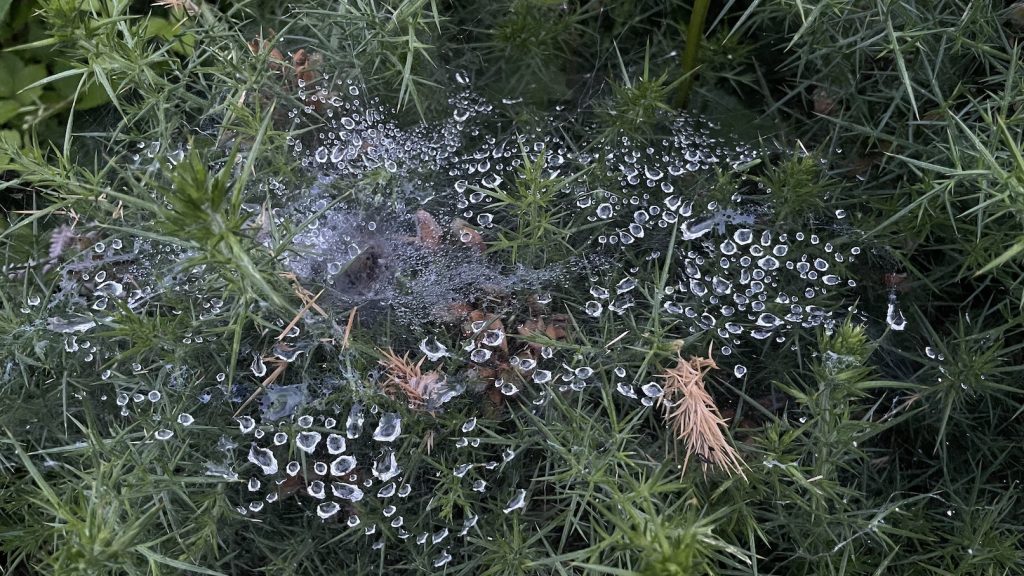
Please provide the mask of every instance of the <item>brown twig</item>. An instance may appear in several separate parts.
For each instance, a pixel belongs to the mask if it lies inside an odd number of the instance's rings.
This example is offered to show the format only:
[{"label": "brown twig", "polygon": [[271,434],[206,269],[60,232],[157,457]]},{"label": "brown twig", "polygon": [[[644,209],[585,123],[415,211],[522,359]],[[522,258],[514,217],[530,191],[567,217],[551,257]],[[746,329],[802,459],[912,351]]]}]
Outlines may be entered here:
[{"label": "brown twig", "polygon": [[252,393],[234,413],[234,417],[238,417],[247,406],[254,400],[271,384],[275,382],[286,369],[289,363],[274,357],[272,358],[264,358],[264,361],[277,364],[275,368],[260,384],[258,388]]},{"label": "brown twig", "polygon": [[315,306],[315,300],[319,298],[323,294],[324,290],[319,291],[312,299],[305,300],[304,304],[289,323],[275,339],[280,341],[285,338],[290,331],[295,327],[305,312],[309,310],[313,306]]},{"label": "brown twig", "polygon": [[350,310],[349,316],[341,345],[342,350],[347,349],[350,341],[350,337],[356,315],[359,306],[355,306]]}]

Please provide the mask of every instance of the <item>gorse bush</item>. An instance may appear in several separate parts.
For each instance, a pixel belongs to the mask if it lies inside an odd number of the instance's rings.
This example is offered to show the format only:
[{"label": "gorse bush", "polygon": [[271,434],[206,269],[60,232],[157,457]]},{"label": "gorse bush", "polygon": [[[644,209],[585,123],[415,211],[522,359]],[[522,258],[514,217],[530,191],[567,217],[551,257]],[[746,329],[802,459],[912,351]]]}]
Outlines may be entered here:
[{"label": "gorse bush", "polygon": [[0,89],[3,268],[0,313],[0,567],[12,574],[336,574],[340,565],[355,573],[550,574],[1014,574],[1024,570],[1019,509],[1022,273],[1020,3],[815,0],[715,4],[700,23],[705,2],[443,2],[366,0],[288,5],[265,2],[0,0],[0,68],[13,80]]}]

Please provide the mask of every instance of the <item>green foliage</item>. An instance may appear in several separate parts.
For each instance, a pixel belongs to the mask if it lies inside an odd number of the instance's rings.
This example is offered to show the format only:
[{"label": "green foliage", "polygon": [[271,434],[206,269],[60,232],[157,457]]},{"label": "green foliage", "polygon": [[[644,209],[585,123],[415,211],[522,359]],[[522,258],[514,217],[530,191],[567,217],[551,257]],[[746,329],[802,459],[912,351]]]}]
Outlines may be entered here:
[{"label": "green foliage", "polygon": [[[665,113],[674,110],[668,103],[670,96],[680,81],[669,83],[670,72],[666,71],[656,78],[651,75],[649,50],[645,56],[642,76],[632,82],[623,64],[622,74],[622,84],[613,84],[611,100],[605,114],[605,124],[613,129],[630,135],[649,136],[664,117]],[[621,56],[619,56],[620,65],[622,65]]]},{"label": "green foliage", "polygon": [[[456,521],[473,509],[482,523],[452,547],[454,574],[593,574],[998,575],[1024,572],[1020,496],[1024,283],[1024,155],[1020,4],[967,1],[763,0],[715,3],[704,22],[700,49],[680,71],[680,47],[697,45],[680,29],[698,2],[639,0],[616,2],[366,0],[306,3],[294,10],[279,2],[198,2],[199,11],[120,0],[0,2],[0,166],[4,171],[0,311],[0,565],[13,574],[335,574],[341,565],[355,573],[431,573],[433,557],[408,540],[368,553],[364,535],[344,534],[295,497],[258,522],[240,518],[230,501],[245,488],[223,477],[195,475],[222,460],[221,438],[240,440],[231,402],[205,404],[187,438],[177,420],[182,404],[144,404],[136,421],[105,413],[116,390],[179,390],[191,399],[219,372],[234,393],[242,363],[273,348],[273,339],[298,309],[277,272],[299,230],[268,215],[279,198],[252,185],[254,173],[306,178],[285,150],[315,140],[318,129],[295,134],[289,110],[313,104],[296,94],[295,54],[316,54],[333,80],[356,79],[364,95],[401,108],[399,122],[452,115],[446,101],[470,87],[495,101],[523,102],[515,127],[542,125],[555,105],[578,113],[578,131],[655,147],[677,108],[669,102],[690,81],[690,105],[778,151],[712,176],[687,178],[674,192],[706,205],[742,195],[787,230],[820,230],[860,242],[865,253],[844,272],[858,281],[857,300],[835,308],[836,328],[814,334],[797,327],[784,343],[736,346],[706,381],[746,464],[745,479],[681,469],[682,453],[655,410],[638,411],[615,392],[617,367],[651,382],[678,355],[706,354],[715,330],[689,332],[661,312],[677,268],[678,229],[647,240],[662,242],[659,257],[625,256],[622,264],[641,282],[625,312],[575,317],[588,299],[586,277],[601,272],[583,248],[598,226],[577,209],[577,186],[617,184],[598,157],[591,171],[566,174],[527,153],[517,178],[473,190],[490,199],[487,257],[507,268],[567,265],[573,277],[558,289],[567,336],[532,335],[527,339],[591,363],[600,384],[584,395],[553,395],[548,404],[496,410],[478,423],[482,447],[457,448],[476,457],[511,445],[517,459],[486,499],[452,479],[454,429],[480,409],[478,385],[443,412],[410,422],[399,446],[411,477],[444,479],[438,492],[423,499],[416,515]],[[84,300],[96,285],[49,260],[56,234],[72,223],[79,234],[69,254],[128,233],[167,255],[143,272],[174,280],[141,315],[116,306],[94,314],[87,340],[104,352],[86,363],[72,353],[72,334],[52,328],[63,316],[57,293]],[[365,399],[380,347],[412,345],[419,337],[389,314],[325,307],[325,317],[303,324],[314,344],[288,371],[289,382],[339,381],[324,406]],[[387,209],[395,179],[382,168],[339,195]],[[526,313],[492,293],[472,303],[505,314],[510,334]],[[521,514],[504,514],[500,494],[522,486],[530,506]],[[909,320],[902,331],[884,321],[887,305],[900,306]],[[402,401],[373,397],[384,407],[412,416]],[[198,131],[204,135],[179,157],[174,146]],[[182,442],[158,443],[153,434],[164,425]],[[192,308],[196,293],[218,303]],[[742,362],[747,376],[728,376]]]},{"label": "green foliage", "polygon": [[506,186],[493,189],[476,188],[478,192],[495,200],[490,206],[498,212],[495,224],[499,227],[496,241],[489,246],[490,251],[508,251],[509,261],[516,264],[524,264],[538,268],[563,261],[576,250],[569,239],[574,230],[571,223],[572,215],[565,207],[571,200],[566,193],[583,174],[574,174],[562,177],[551,177],[549,167],[545,166],[543,158],[533,160],[523,151],[523,164],[518,178]]}]

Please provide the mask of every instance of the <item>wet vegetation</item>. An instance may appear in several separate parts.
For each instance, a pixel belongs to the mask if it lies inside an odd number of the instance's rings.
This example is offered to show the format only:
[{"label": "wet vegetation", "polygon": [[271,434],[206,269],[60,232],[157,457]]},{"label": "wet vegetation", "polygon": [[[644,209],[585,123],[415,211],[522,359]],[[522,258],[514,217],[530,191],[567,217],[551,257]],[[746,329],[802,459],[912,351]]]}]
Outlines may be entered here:
[{"label": "wet vegetation", "polygon": [[591,2],[372,0],[285,2],[178,0],[0,0],[0,149],[0,247],[0,574],[379,574],[930,574],[999,575],[1024,573],[1020,492],[1024,356],[1024,169],[1021,66],[1024,5],[1019,2],[808,0]]}]

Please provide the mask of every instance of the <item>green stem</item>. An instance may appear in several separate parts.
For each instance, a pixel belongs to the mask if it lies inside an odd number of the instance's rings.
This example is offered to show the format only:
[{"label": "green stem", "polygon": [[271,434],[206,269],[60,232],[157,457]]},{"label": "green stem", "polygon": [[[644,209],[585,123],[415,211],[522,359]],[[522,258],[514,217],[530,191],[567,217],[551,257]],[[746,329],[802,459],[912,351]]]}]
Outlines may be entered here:
[{"label": "green stem", "polygon": [[677,108],[683,108],[687,103],[692,88],[696,72],[698,52],[703,38],[704,24],[711,0],[695,0],[688,25],[686,41],[681,61],[684,77],[677,92],[676,103]]}]

